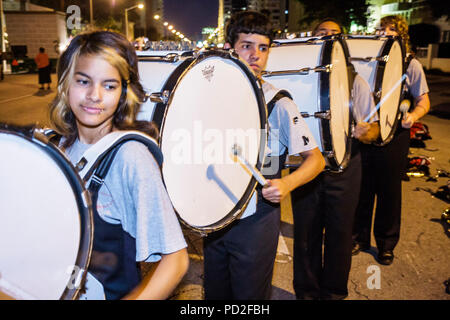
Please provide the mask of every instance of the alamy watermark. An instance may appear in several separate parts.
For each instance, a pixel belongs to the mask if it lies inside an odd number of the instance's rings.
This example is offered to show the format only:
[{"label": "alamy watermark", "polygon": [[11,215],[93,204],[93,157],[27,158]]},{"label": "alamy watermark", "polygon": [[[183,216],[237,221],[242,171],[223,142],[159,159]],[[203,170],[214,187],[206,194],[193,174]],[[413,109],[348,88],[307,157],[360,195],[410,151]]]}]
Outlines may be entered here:
[{"label": "alamy watermark", "polygon": [[69,15],[66,21],[66,25],[69,30],[75,30],[73,29],[80,30],[81,28],[81,10],[79,6],[75,5],[71,5],[67,7],[66,12]]},{"label": "alamy watermark", "polygon": [[366,282],[367,286],[367,288],[371,290],[376,289],[381,289],[381,271],[379,266],[375,265],[371,265],[367,268],[366,272],[367,274],[371,274],[368,278]]}]

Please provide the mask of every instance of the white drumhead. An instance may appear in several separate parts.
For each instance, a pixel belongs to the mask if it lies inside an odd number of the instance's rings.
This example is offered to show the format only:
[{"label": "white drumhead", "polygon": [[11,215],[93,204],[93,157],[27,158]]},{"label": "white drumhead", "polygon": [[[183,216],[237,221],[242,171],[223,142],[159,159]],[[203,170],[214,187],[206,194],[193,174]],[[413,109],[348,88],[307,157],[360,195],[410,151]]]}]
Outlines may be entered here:
[{"label": "white drumhead", "polygon": [[349,134],[349,111],[350,95],[347,68],[347,58],[340,43],[336,41],[333,45],[332,58],[332,70],[330,74],[330,106],[331,116],[330,127],[336,161],[341,164],[345,160],[347,146],[346,145]]},{"label": "white drumhead", "polygon": [[381,91],[382,93],[380,101],[381,106],[380,107],[379,117],[380,121],[380,133],[382,141],[388,140],[394,128],[398,112],[402,87],[401,81],[403,70],[403,59],[401,46],[398,41],[394,41],[389,54],[389,59],[386,64],[383,76]]},{"label": "white drumhead", "polygon": [[1,151],[0,164],[0,289],[18,299],[59,299],[70,282],[73,268],[76,262],[80,242],[81,224],[75,195],[66,177],[52,158],[34,143],[12,134],[0,133],[0,147]]},{"label": "white drumhead", "polygon": [[183,74],[172,93],[161,132],[161,149],[164,155],[163,174],[165,184],[170,198],[180,218],[193,227],[206,227],[219,221],[233,210],[246,192],[252,180],[251,174],[242,167],[231,160],[231,151],[234,143],[238,143],[242,149],[242,153],[252,165],[256,165],[261,142],[260,132],[261,126],[261,113],[252,83],[241,67],[232,60],[213,55],[195,63]]}]

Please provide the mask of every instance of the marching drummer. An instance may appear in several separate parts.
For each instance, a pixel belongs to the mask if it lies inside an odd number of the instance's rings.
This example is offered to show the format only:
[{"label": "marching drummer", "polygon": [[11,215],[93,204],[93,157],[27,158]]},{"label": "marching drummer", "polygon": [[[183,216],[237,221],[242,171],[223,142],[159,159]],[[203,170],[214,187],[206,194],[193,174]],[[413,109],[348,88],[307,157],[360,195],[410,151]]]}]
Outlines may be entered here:
[{"label": "marching drummer", "polygon": [[[277,89],[265,81],[262,86],[269,111],[269,148],[274,152],[270,156],[272,163],[271,168],[277,168],[271,174],[267,188],[258,188],[242,216],[224,229],[214,232],[204,239],[204,279],[205,299],[270,299],[271,283],[278,242],[280,222],[280,202],[289,192],[311,180],[323,170],[325,163],[311,133],[292,100],[279,94]],[[245,11],[235,14],[230,20],[226,29],[226,48],[232,48],[260,80],[268,58],[272,35],[268,17],[258,12]],[[289,175],[282,178],[280,173],[286,153],[303,155],[304,161],[298,169]]]},{"label": "marching drummer", "polygon": [[[348,294],[347,286],[351,263],[353,221],[358,199],[361,180],[361,158],[359,150],[359,142],[370,143],[377,139],[380,130],[373,97],[368,83],[359,75],[355,74],[351,93],[353,106],[352,111],[355,122],[351,150],[351,156],[347,166],[343,171],[338,173],[327,171],[322,172],[316,179],[291,193],[294,221],[294,288],[297,299],[344,299]],[[328,36],[342,33],[342,28],[336,20],[328,18],[318,23],[314,30],[314,36]],[[370,120],[364,120],[369,116]]]},{"label": "marching drummer", "polygon": [[[184,237],[161,178],[159,166],[145,145],[135,140],[124,144],[117,153],[97,195],[91,194],[94,204],[94,228],[93,251],[89,268],[86,297],[113,299],[167,299],[188,269],[188,257]],[[74,165],[87,149],[111,132],[122,130],[142,130],[134,120],[144,93],[138,77],[137,58],[133,47],[121,34],[104,31],[81,34],[74,38],[60,59],[58,67],[58,93],[50,108],[51,124],[62,137],[61,146]],[[158,262],[153,271],[142,282],[137,261]],[[146,123],[148,134],[154,133],[150,123]]]},{"label": "marching drummer", "polygon": [[391,265],[395,257],[393,251],[399,240],[400,231],[402,191],[401,180],[406,171],[407,158],[410,140],[410,129],[412,125],[426,114],[430,110],[429,91],[422,65],[410,52],[409,45],[408,24],[402,16],[384,16],[380,22],[380,29],[377,34],[389,36],[400,36],[408,54],[406,61],[406,96],[409,96],[411,107],[409,111],[403,113],[403,118],[392,139],[387,145],[381,147],[370,145],[365,146],[362,150],[363,176],[363,181],[359,203],[356,214],[354,236],[355,241],[353,251],[356,255],[359,251],[369,249],[372,225],[373,210],[376,196],[376,208],[374,224],[374,234],[378,251],[377,261],[384,265]]}]

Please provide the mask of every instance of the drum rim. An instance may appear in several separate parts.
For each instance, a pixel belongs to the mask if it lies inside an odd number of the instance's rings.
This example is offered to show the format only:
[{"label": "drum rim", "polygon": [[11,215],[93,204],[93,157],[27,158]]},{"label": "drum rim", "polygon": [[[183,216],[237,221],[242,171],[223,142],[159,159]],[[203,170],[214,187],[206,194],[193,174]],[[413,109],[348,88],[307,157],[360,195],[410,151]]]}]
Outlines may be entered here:
[{"label": "drum rim", "polygon": [[[402,41],[400,37],[396,36],[385,36],[386,40],[382,48],[380,56],[388,55],[395,41],[398,43],[401,49],[402,57],[402,74],[405,74],[405,64],[404,60],[405,54],[405,48]],[[400,103],[402,100],[402,92],[400,92],[399,100],[397,104],[397,110],[396,114],[394,118],[394,123],[391,131],[385,140],[381,140],[381,134],[378,138],[373,144],[377,146],[383,146],[389,143],[393,138],[398,126],[400,109],[399,110]],[[382,88],[383,81],[386,63],[388,63],[384,61],[379,61],[377,64],[375,76],[375,92],[379,92]],[[376,96],[375,94],[374,98],[376,106],[380,102],[381,98]],[[381,108],[376,111],[379,118],[380,118],[380,114]],[[404,79],[400,85],[400,88],[402,88],[405,81]]]},{"label": "drum rim", "polygon": [[[331,151],[334,153],[332,157],[325,156],[327,164],[327,170],[333,172],[342,172],[347,167],[351,157],[351,153],[352,139],[351,135],[352,117],[353,106],[351,102],[351,88],[349,84],[349,90],[348,94],[349,98],[348,104],[349,110],[348,129],[347,127],[348,133],[345,144],[345,148],[346,148],[344,157],[340,163],[337,160],[335,156],[335,148],[333,142],[330,128],[331,122],[330,120],[322,119],[319,120],[320,133],[322,140],[323,153]],[[331,64],[332,52],[335,43],[339,43],[341,46],[347,59],[345,60],[347,73],[347,80],[349,80],[349,50],[342,36],[334,36],[326,39],[322,49],[321,58],[321,64],[324,65]],[[318,96],[318,106],[320,107],[320,111],[326,111],[331,110],[330,89],[330,73],[326,72],[321,72],[318,78],[320,94]]]},{"label": "drum rim", "polygon": [[[264,162],[264,157],[260,157],[265,154],[265,149],[268,139],[267,120],[268,122],[267,108],[261,86],[260,82],[244,63],[237,58],[231,56],[229,51],[221,50],[209,50],[201,53],[195,58],[186,63],[182,63],[173,71],[171,75],[172,83],[166,82],[162,91],[166,90],[170,90],[170,95],[167,104],[162,103],[160,107],[164,107],[164,115],[160,123],[157,123],[160,129],[159,133],[158,146],[162,149],[162,141],[166,117],[171,105],[173,94],[186,74],[197,64],[210,57],[220,57],[234,62],[243,72],[247,76],[255,94],[260,113],[259,119],[260,121],[260,129],[264,130],[264,134],[261,135],[258,157],[255,167],[260,171]],[[180,215],[174,207],[174,210],[180,220],[186,227],[203,235],[222,229],[238,218],[245,210],[258,184],[257,180],[253,177],[250,177],[248,185],[240,200],[236,204],[222,219],[212,224],[205,226],[193,226],[186,222]],[[179,69],[180,75],[171,89],[165,85],[171,85],[175,79],[174,73]],[[164,174],[162,176],[164,182]]]},{"label": "drum rim", "polygon": [[71,277],[59,299],[62,300],[73,300],[77,299],[84,284],[87,272],[90,261],[93,243],[93,216],[91,203],[89,195],[81,179],[76,172],[76,170],[66,156],[42,134],[37,133],[37,129],[33,127],[19,127],[2,124],[0,124],[0,133],[10,134],[24,139],[33,144],[48,155],[58,166],[66,178],[74,194],[78,207],[80,222],[80,238],[77,256],[74,262],[74,266],[78,267],[82,273],[78,287],[69,288]]}]

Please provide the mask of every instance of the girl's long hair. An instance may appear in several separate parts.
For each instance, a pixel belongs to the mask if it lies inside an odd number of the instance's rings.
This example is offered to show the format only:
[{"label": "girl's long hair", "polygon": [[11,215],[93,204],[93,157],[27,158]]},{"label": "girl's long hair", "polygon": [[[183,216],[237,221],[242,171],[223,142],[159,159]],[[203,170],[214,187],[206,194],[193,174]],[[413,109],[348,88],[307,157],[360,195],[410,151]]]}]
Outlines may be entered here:
[{"label": "girl's long hair", "polygon": [[136,121],[136,117],[145,95],[143,88],[139,80],[137,58],[134,47],[126,40],[124,36],[114,32],[104,31],[94,31],[77,35],[70,43],[68,47],[61,56],[57,66],[58,86],[58,91],[57,95],[50,105],[50,122],[54,130],[66,138],[62,148],[66,148],[72,145],[78,137],[78,131],[75,117],[71,110],[69,103],[68,94],[70,85],[73,80],[76,66],[80,57],[86,55],[99,56],[116,68],[120,74],[122,86],[122,93],[119,101],[118,106],[113,118],[113,126],[120,130],[136,130],[143,131],[156,139],[158,133],[156,128],[152,123],[143,121]]},{"label": "girl's long hair", "polygon": [[407,53],[411,52],[410,47],[410,40],[408,30],[408,24],[404,17],[403,17],[399,15],[390,15],[382,18],[381,18],[380,22],[380,26],[383,26],[393,24],[395,27],[396,31],[401,38],[404,44]]}]

